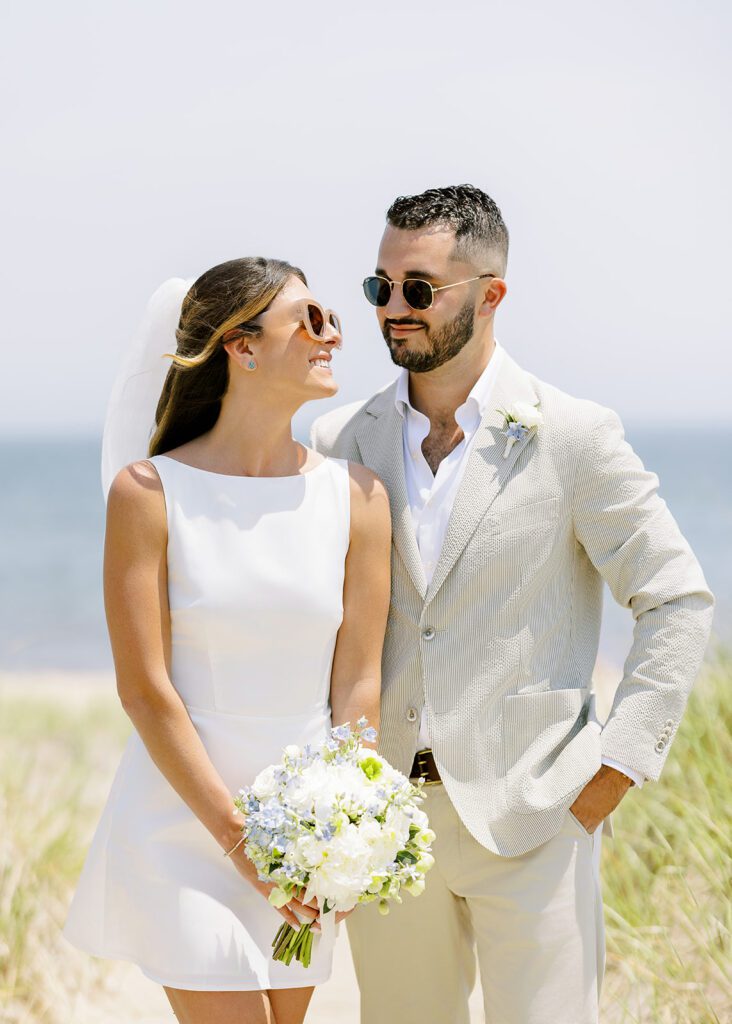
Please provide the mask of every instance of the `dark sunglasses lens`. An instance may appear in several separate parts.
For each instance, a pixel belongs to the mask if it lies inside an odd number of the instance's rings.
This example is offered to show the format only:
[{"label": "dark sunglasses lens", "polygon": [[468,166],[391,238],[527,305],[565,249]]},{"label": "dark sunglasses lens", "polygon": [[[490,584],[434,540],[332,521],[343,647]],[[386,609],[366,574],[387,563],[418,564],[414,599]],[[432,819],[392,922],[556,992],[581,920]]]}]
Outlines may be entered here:
[{"label": "dark sunglasses lens", "polygon": [[367,277],[363,283],[363,288],[366,299],[373,305],[378,307],[382,307],[387,305],[389,301],[391,290],[389,283],[385,279],[377,277]]},{"label": "dark sunglasses lens", "polygon": [[324,335],[324,319],[323,314],[320,308],[313,304],[308,304],[307,309],[311,328],[313,332],[318,338],[322,338]]},{"label": "dark sunglasses lens", "polygon": [[330,325],[337,333],[342,334],[341,326],[340,321],[338,317],[334,312],[330,312],[328,320]]},{"label": "dark sunglasses lens", "polygon": [[432,288],[428,282],[417,279],[409,279],[404,281],[403,286],[403,293],[405,301],[414,309],[421,310],[425,310],[431,306],[433,299]]}]

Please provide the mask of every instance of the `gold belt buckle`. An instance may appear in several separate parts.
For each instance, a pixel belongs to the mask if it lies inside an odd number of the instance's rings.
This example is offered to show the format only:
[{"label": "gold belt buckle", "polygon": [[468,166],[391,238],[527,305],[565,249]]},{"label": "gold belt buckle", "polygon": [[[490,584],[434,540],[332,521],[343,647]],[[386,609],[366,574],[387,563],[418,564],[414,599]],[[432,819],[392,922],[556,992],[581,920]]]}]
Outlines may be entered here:
[{"label": "gold belt buckle", "polygon": [[422,779],[424,786],[440,785],[440,781],[429,779],[427,772],[427,758],[419,755],[431,754],[432,752],[430,748],[426,748],[416,752],[417,767],[419,771],[418,778]]}]

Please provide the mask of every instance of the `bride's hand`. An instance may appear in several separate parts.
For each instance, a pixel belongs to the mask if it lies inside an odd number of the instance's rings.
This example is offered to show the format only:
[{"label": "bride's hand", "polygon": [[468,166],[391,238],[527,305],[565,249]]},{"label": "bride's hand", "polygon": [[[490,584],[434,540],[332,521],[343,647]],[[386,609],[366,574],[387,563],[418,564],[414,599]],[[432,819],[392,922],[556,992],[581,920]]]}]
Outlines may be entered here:
[{"label": "bride's hand", "polygon": [[[303,904],[297,897],[293,896],[282,908],[274,908],[295,930],[299,930],[303,924],[309,921],[314,921],[313,931],[321,931],[318,919],[319,911],[314,901],[310,904]],[[258,877],[255,866],[245,853],[243,845],[230,856],[239,873],[267,900],[270,892],[276,887],[272,884],[264,883]]]}]

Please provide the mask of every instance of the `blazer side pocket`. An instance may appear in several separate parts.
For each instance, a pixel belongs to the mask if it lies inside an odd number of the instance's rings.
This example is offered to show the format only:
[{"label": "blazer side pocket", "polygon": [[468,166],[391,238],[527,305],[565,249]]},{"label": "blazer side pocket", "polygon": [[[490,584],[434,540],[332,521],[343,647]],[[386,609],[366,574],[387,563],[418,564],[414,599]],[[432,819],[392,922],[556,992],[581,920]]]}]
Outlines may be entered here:
[{"label": "blazer side pocket", "polygon": [[586,723],[590,693],[582,688],[570,688],[507,695],[504,699],[503,714],[503,737],[506,772],[506,798],[508,807],[518,814],[532,814],[550,809],[581,789],[599,769],[601,762],[601,745],[599,733]]}]

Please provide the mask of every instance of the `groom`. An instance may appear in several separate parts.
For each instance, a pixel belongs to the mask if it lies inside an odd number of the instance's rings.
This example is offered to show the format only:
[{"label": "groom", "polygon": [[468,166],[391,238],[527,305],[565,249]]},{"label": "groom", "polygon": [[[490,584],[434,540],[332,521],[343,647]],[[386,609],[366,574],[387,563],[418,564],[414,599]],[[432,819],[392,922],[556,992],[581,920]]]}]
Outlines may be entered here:
[{"label": "groom", "polygon": [[[397,199],[389,209],[375,272],[363,285],[400,376],[370,400],[327,413],[312,428],[317,450],[366,464],[380,475],[390,492],[394,535],[392,599],[384,652],[380,751],[402,772],[427,779],[425,809],[438,836],[425,893],[381,917],[372,903],[349,918],[349,932],[361,993],[363,1024],[466,1024],[477,953],[488,1024],[588,1024],[595,1021],[604,964],[604,937],[598,867],[600,826],[632,785],[658,779],[702,659],[710,628],[713,600],[694,556],[657,491],[657,482],[625,441],[618,416],[593,402],[574,398],[522,370],[494,339],[494,313],[506,294],[507,229],[494,200],[474,186],[462,185]],[[590,687],[600,628],[603,579],[635,619],[634,642],[605,728],[596,721]]]}]

